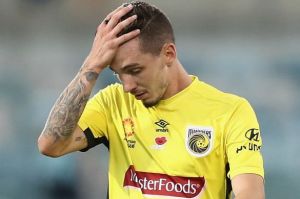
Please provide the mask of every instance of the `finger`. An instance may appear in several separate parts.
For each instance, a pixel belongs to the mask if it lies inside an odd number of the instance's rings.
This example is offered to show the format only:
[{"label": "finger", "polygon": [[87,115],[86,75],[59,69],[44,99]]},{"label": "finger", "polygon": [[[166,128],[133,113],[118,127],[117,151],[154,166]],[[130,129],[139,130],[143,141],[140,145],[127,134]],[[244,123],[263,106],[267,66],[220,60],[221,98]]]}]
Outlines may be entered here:
[{"label": "finger", "polygon": [[113,14],[109,20],[108,24],[107,22],[107,26],[109,29],[113,29],[120,21],[121,17],[122,17],[132,10],[133,7],[132,4],[127,5],[129,6],[123,7],[118,11],[114,14]]},{"label": "finger", "polygon": [[110,20],[111,17],[123,8],[125,7],[122,5],[120,6],[116,9],[112,11],[112,12],[107,15],[105,19]]},{"label": "finger", "polygon": [[128,41],[136,37],[140,34],[140,30],[138,29],[135,30],[130,32],[119,37],[115,39],[115,43],[118,47],[119,46]]},{"label": "finger", "polygon": [[132,4],[126,3],[124,4],[123,4],[117,8],[107,15],[105,19],[99,24],[96,30],[95,35],[96,35],[99,30],[100,29],[107,25],[113,15],[114,15],[122,9]]},{"label": "finger", "polygon": [[124,5],[122,5],[120,6],[107,15],[105,19],[98,25],[95,35],[97,34],[99,28],[100,29],[102,27],[107,25],[111,17],[123,8],[124,8]]},{"label": "finger", "polygon": [[117,24],[115,28],[112,30],[111,34],[115,37],[117,35],[125,28],[130,24],[134,22],[137,18],[137,15],[134,15],[121,22]]},{"label": "finger", "polygon": [[113,11],[107,15],[107,18],[110,19],[112,15],[113,15],[123,8],[128,6],[132,4],[129,3],[125,3],[123,4]]}]

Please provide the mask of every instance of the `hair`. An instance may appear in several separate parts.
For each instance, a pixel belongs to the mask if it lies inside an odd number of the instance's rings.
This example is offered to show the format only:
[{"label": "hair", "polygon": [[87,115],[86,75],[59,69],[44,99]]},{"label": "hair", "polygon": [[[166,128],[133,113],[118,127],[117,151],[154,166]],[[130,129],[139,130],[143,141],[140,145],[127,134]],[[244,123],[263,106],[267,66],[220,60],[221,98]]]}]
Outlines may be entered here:
[{"label": "hair", "polygon": [[159,55],[164,44],[167,43],[175,43],[174,32],[171,24],[169,20],[165,14],[160,10],[156,7],[145,2],[139,1],[134,1],[130,3],[124,4],[124,6],[128,6],[129,4],[133,5],[133,9],[128,13],[121,18],[121,22],[122,21],[133,15],[137,15],[137,19],[132,23],[122,30],[118,35],[119,36],[127,33],[132,31],[136,29],[140,29],[140,34],[138,37],[140,40],[140,48],[142,52],[146,53],[150,53],[154,55]]}]

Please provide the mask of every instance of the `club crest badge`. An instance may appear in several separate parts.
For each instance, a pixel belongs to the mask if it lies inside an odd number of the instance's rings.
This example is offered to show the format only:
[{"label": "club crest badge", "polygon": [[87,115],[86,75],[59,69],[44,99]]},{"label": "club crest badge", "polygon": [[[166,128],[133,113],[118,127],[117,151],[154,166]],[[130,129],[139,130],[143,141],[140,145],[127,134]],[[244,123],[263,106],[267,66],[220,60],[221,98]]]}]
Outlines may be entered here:
[{"label": "club crest badge", "polygon": [[209,154],[210,153],[213,146],[213,128],[211,127],[197,126],[188,126],[186,130],[186,148],[191,155],[198,157],[203,157]]}]

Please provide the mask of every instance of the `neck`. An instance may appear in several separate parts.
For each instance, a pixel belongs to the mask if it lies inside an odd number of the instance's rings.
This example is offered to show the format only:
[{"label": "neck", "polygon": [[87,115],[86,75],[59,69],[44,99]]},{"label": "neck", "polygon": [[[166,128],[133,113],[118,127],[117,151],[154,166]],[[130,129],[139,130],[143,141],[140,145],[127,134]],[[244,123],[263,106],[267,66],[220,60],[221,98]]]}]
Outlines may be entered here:
[{"label": "neck", "polygon": [[170,71],[169,82],[168,88],[164,96],[164,99],[170,98],[171,97],[188,87],[192,82],[192,78],[189,75],[185,70],[179,61],[177,60],[174,64],[174,65],[170,67]]}]

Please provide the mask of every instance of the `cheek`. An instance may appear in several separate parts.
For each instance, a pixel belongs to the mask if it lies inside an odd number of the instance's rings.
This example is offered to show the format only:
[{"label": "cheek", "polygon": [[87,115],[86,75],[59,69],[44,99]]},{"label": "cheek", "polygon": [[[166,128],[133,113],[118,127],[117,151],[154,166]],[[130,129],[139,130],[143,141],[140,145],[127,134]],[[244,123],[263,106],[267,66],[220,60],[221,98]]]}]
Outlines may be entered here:
[{"label": "cheek", "polygon": [[141,86],[147,89],[151,92],[158,92],[159,95],[160,93],[162,89],[163,91],[167,84],[167,74],[166,65],[165,67],[162,63],[158,62],[149,67],[141,74],[139,78],[140,86]]},{"label": "cheek", "polygon": [[140,74],[138,78],[139,86],[149,89],[150,89],[155,86],[158,82],[160,78],[157,73],[156,71],[151,70],[151,68],[148,68],[150,69],[145,71],[141,74]]},{"label": "cheek", "polygon": [[152,89],[156,92],[157,92],[157,95],[162,95],[165,91],[168,85],[167,77],[165,73],[166,72],[162,70],[160,71],[156,74],[153,77],[152,85]]}]

